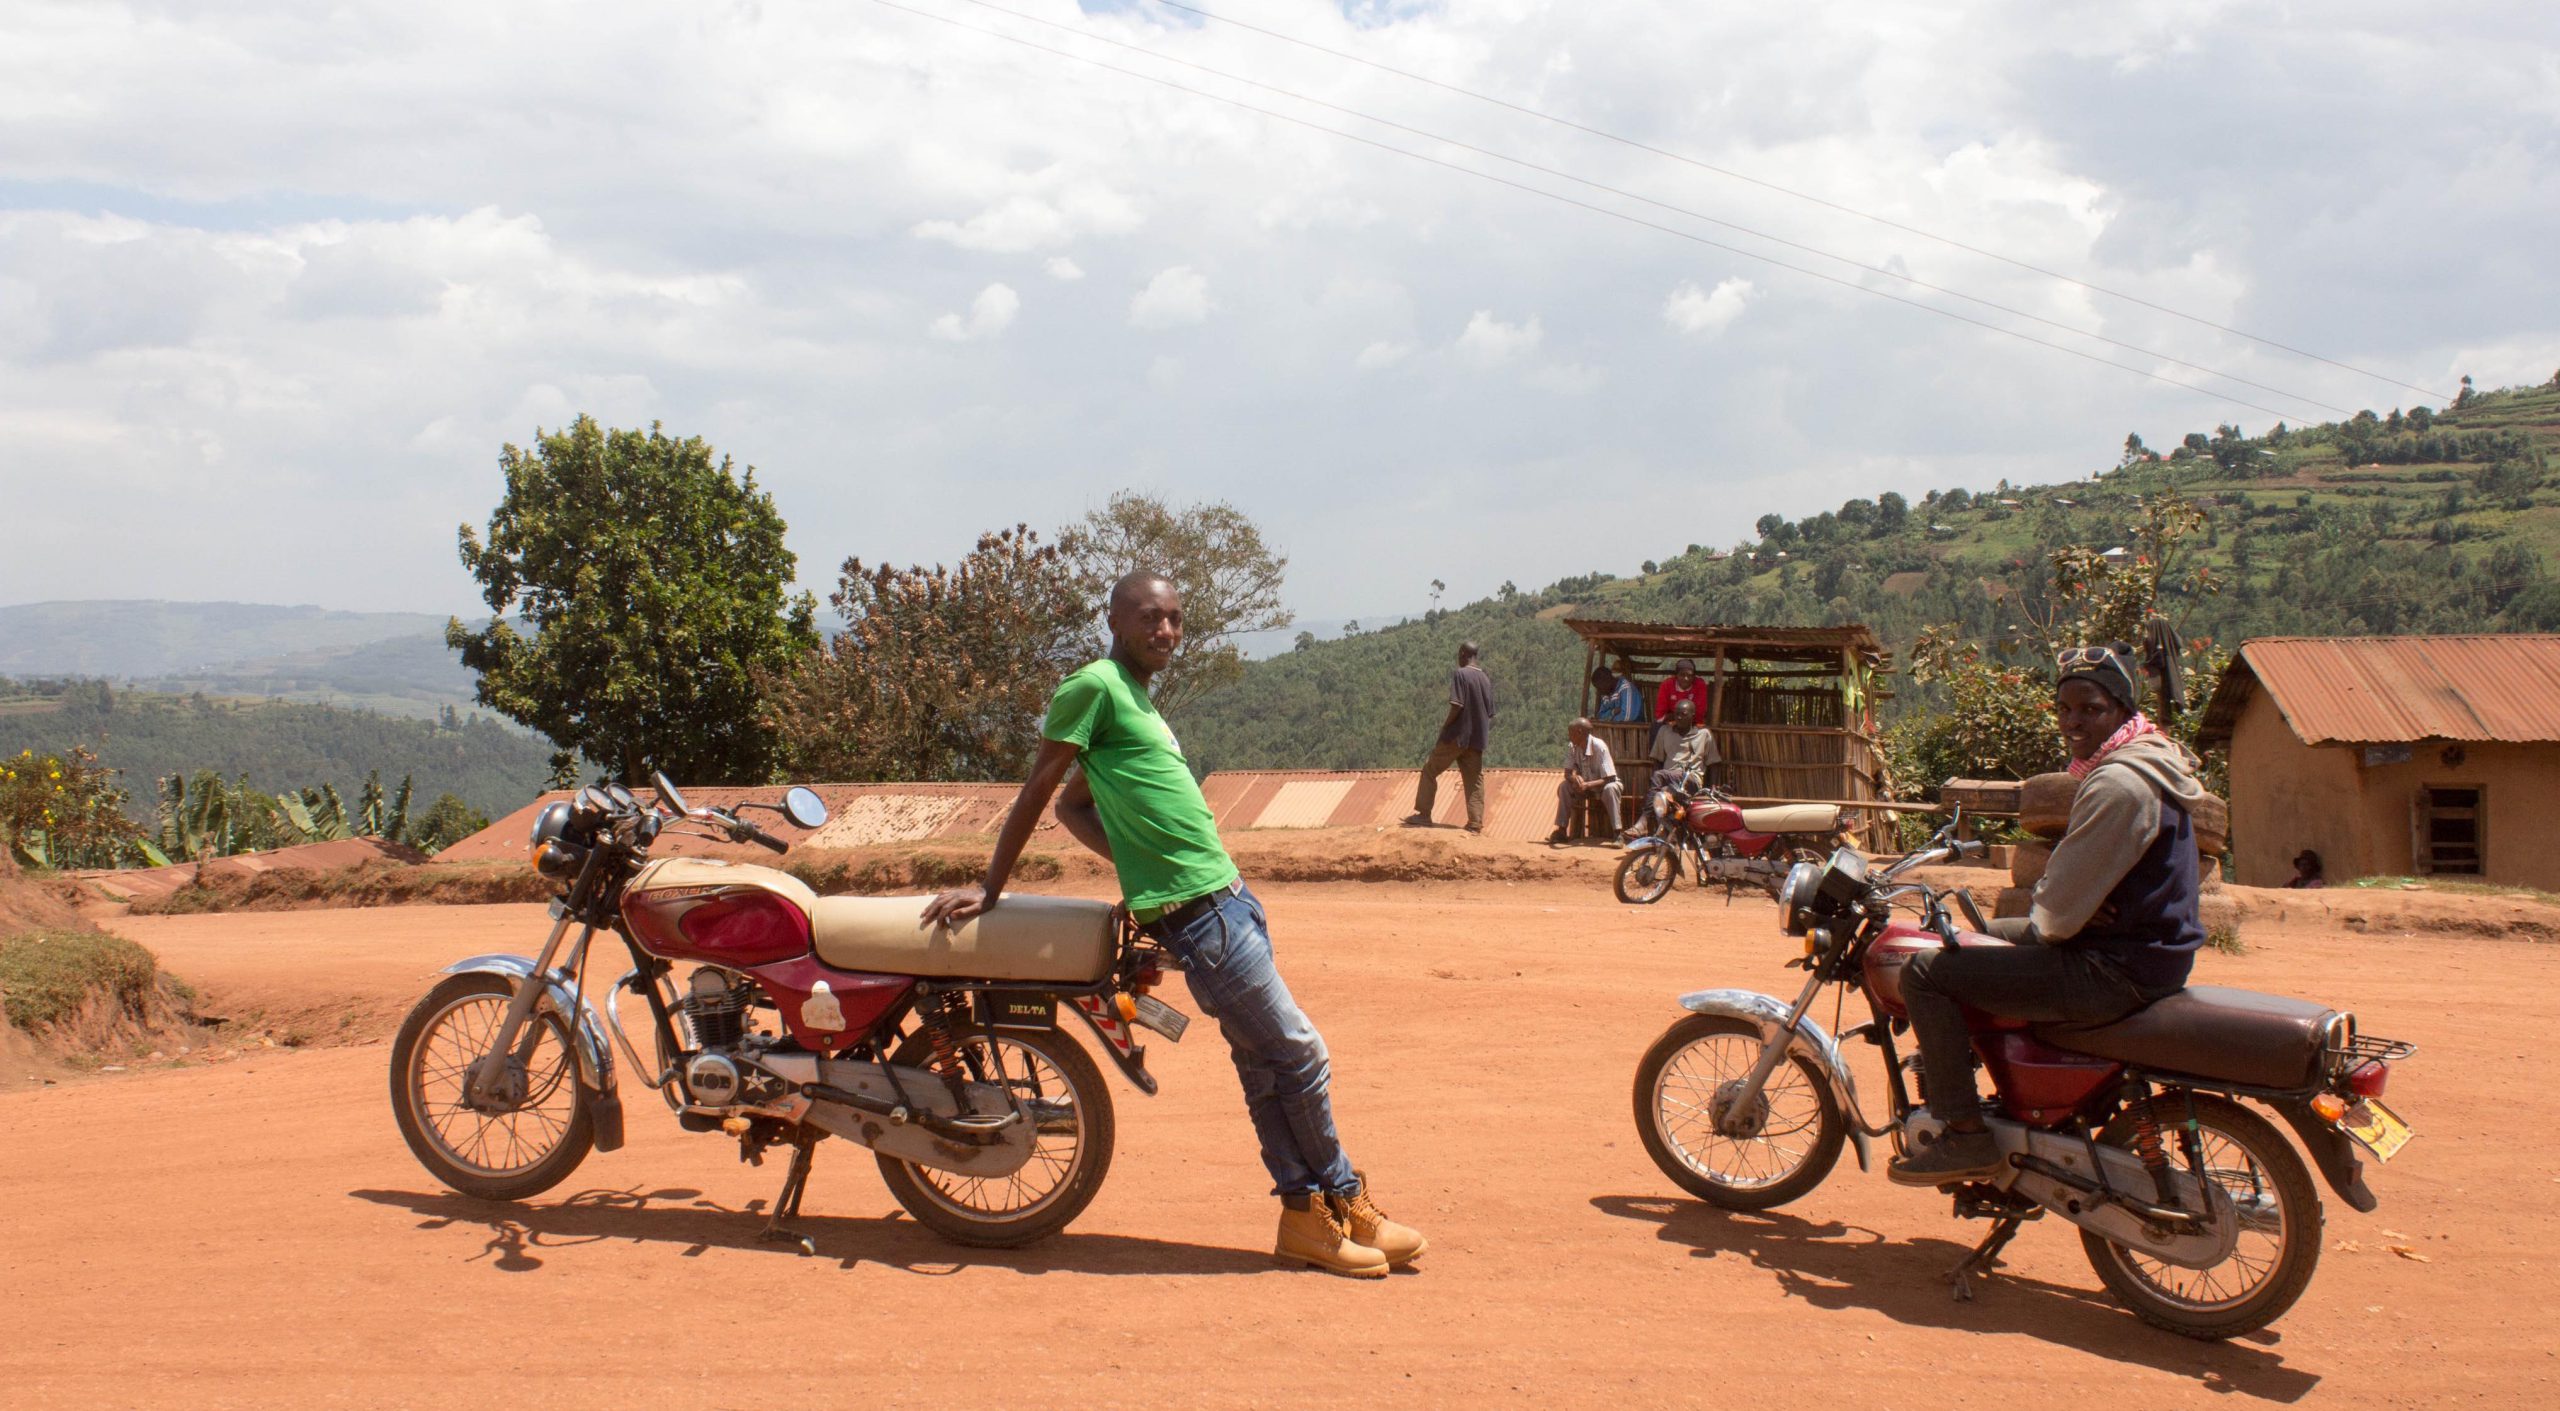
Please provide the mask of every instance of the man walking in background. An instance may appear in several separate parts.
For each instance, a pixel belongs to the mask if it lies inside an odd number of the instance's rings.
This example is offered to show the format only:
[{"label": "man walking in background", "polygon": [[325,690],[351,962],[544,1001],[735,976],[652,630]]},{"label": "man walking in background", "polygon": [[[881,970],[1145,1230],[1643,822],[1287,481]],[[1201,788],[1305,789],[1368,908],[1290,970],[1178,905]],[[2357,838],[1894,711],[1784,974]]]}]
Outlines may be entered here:
[{"label": "man walking in background", "polygon": [[1494,712],[1490,677],[1476,662],[1480,654],[1477,645],[1470,640],[1458,646],[1457,667],[1451,678],[1448,710],[1436,744],[1422,767],[1413,813],[1405,821],[1405,826],[1430,826],[1440,775],[1455,763],[1462,777],[1469,833],[1482,834],[1485,822],[1483,757]]},{"label": "man walking in background", "polygon": [[1568,842],[1577,813],[1596,802],[1605,810],[1604,835],[1613,843],[1619,841],[1623,788],[1612,753],[1605,742],[1595,735],[1591,720],[1578,718],[1569,725],[1565,775],[1559,785],[1556,825],[1547,842],[1554,847]]},{"label": "man walking in background", "polygon": [[1054,793],[1058,823],[1082,844],[1113,863],[1130,919],[1176,958],[1196,1003],[1219,1025],[1239,1074],[1264,1163],[1283,1202],[1274,1253],[1281,1259],[1356,1277],[1381,1277],[1424,1252],[1424,1238],[1380,1211],[1341,1145],[1329,1100],[1329,1050],[1278,974],[1263,908],[1230,860],[1173,732],[1153,706],[1147,683],[1169,664],[1182,638],[1181,600],[1173,582],[1159,574],[1138,572],[1120,579],[1108,600],[1111,654],[1076,671],[1058,686],[1042,724],[1040,749],[998,837],[981,883],[944,892],[924,908],[925,924],[956,924],[1000,904],[1009,876]]}]

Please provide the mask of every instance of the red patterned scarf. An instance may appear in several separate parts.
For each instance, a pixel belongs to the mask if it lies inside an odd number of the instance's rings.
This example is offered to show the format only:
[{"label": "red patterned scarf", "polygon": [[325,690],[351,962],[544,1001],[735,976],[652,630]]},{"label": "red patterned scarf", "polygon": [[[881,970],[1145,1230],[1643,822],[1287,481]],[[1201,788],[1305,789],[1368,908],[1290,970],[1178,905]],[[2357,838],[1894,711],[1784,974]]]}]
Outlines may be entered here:
[{"label": "red patterned scarf", "polygon": [[2138,710],[2086,760],[2071,760],[2067,770],[2075,779],[2083,778],[2110,754],[2119,748],[2142,736],[2162,733]]}]

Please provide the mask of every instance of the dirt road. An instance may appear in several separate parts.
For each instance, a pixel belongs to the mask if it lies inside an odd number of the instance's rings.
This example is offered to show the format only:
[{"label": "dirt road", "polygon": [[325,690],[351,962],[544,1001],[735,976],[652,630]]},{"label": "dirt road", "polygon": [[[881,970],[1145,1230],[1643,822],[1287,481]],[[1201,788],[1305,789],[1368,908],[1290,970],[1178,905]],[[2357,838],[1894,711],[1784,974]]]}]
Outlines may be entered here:
[{"label": "dirt road", "polygon": [[[1122,1142],[1105,1191],[1070,1234],[1023,1252],[971,1253],[940,1244],[897,1213],[863,1152],[823,1147],[807,1208],[821,1257],[804,1260],[752,1241],[780,1169],[742,1167],[724,1139],[688,1135],[631,1089],[632,1141],[531,1206],[492,1206],[440,1191],[401,1147],[384,1101],[384,1046],[318,1047],[0,1097],[0,1405],[30,1407],[1105,1405],[1145,1408],[1475,1403],[1634,1407],[2080,1403],[2551,1404],[2560,1374],[2560,1168],[2551,1158],[2560,1084],[2543,1025],[2560,983],[2560,949],[2509,941],[2351,936],[2260,926],[2247,957],[2207,956],[2204,977],[2352,1003],[2370,1029],[2423,1043],[2391,1092],[2422,1138],[2375,1181],[2383,1209],[2360,1217],[2332,1199],[2321,1271],[2304,1303],[2266,1335],[2212,1347],[2153,1333],[2106,1301],[2068,1230],[2032,1225],[1979,1302],[1956,1305],[1938,1276],[1977,1235],[1937,1198],[1843,1168],[1798,1205],[1766,1217],[1727,1217],[1677,1195],[1636,1144],[1627,1099],[1633,1064],[1685,990],[1715,983],[1790,988],[1768,906],[1677,895],[1654,909],[1619,908],[1596,886],[1486,883],[1266,887],[1286,970],[1333,1045],[1344,1133],[1387,1207],[1433,1239],[1419,1272],[1368,1285],[1271,1268],[1272,1213],[1232,1075],[1213,1033],[1153,1049],[1165,1094],[1150,1101],[1114,1081]],[[482,907],[148,919],[117,923],[217,1000],[307,1016],[315,1041],[380,1032],[446,959],[539,941],[534,907]]]}]

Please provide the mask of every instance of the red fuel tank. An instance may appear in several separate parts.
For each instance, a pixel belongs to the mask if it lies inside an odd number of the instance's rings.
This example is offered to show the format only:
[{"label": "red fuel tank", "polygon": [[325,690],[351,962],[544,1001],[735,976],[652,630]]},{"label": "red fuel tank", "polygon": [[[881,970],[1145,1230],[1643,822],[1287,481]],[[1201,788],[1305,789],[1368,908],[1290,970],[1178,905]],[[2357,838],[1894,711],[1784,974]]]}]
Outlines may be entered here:
[{"label": "red fuel tank", "polygon": [[1704,833],[1734,833],[1742,830],[1743,818],[1741,810],[1733,805],[1709,800],[1697,800],[1687,804],[1686,821],[1692,830]]},{"label": "red fuel tank", "polygon": [[795,878],[763,867],[725,865],[700,859],[664,859],[646,866],[625,890],[621,909],[634,937],[644,949],[659,957],[745,969],[807,955],[812,947],[809,914],[815,894]]}]

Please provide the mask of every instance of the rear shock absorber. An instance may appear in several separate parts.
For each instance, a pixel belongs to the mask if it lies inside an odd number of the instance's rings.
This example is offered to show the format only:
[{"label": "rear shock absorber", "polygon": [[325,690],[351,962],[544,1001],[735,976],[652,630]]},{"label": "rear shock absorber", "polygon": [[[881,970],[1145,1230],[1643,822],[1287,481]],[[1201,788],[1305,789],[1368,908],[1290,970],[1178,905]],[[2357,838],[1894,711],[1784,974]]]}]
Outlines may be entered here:
[{"label": "rear shock absorber", "polygon": [[2171,1168],[2158,1118],[2156,1103],[2147,1090],[2147,1085],[2127,1084],[2128,1112],[2134,1119],[2133,1148],[2151,1178],[2159,1203],[2172,1209],[2180,1208],[2176,1191],[2171,1179]]},{"label": "rear shock absorber", "polygon": [[919,1021],[933,1050],[928,1065],[934,1072],[957,1077],[960,1073],[960,1026],[967,1021],[967,996],[960,991],[940,990],[918,1005]]}]

